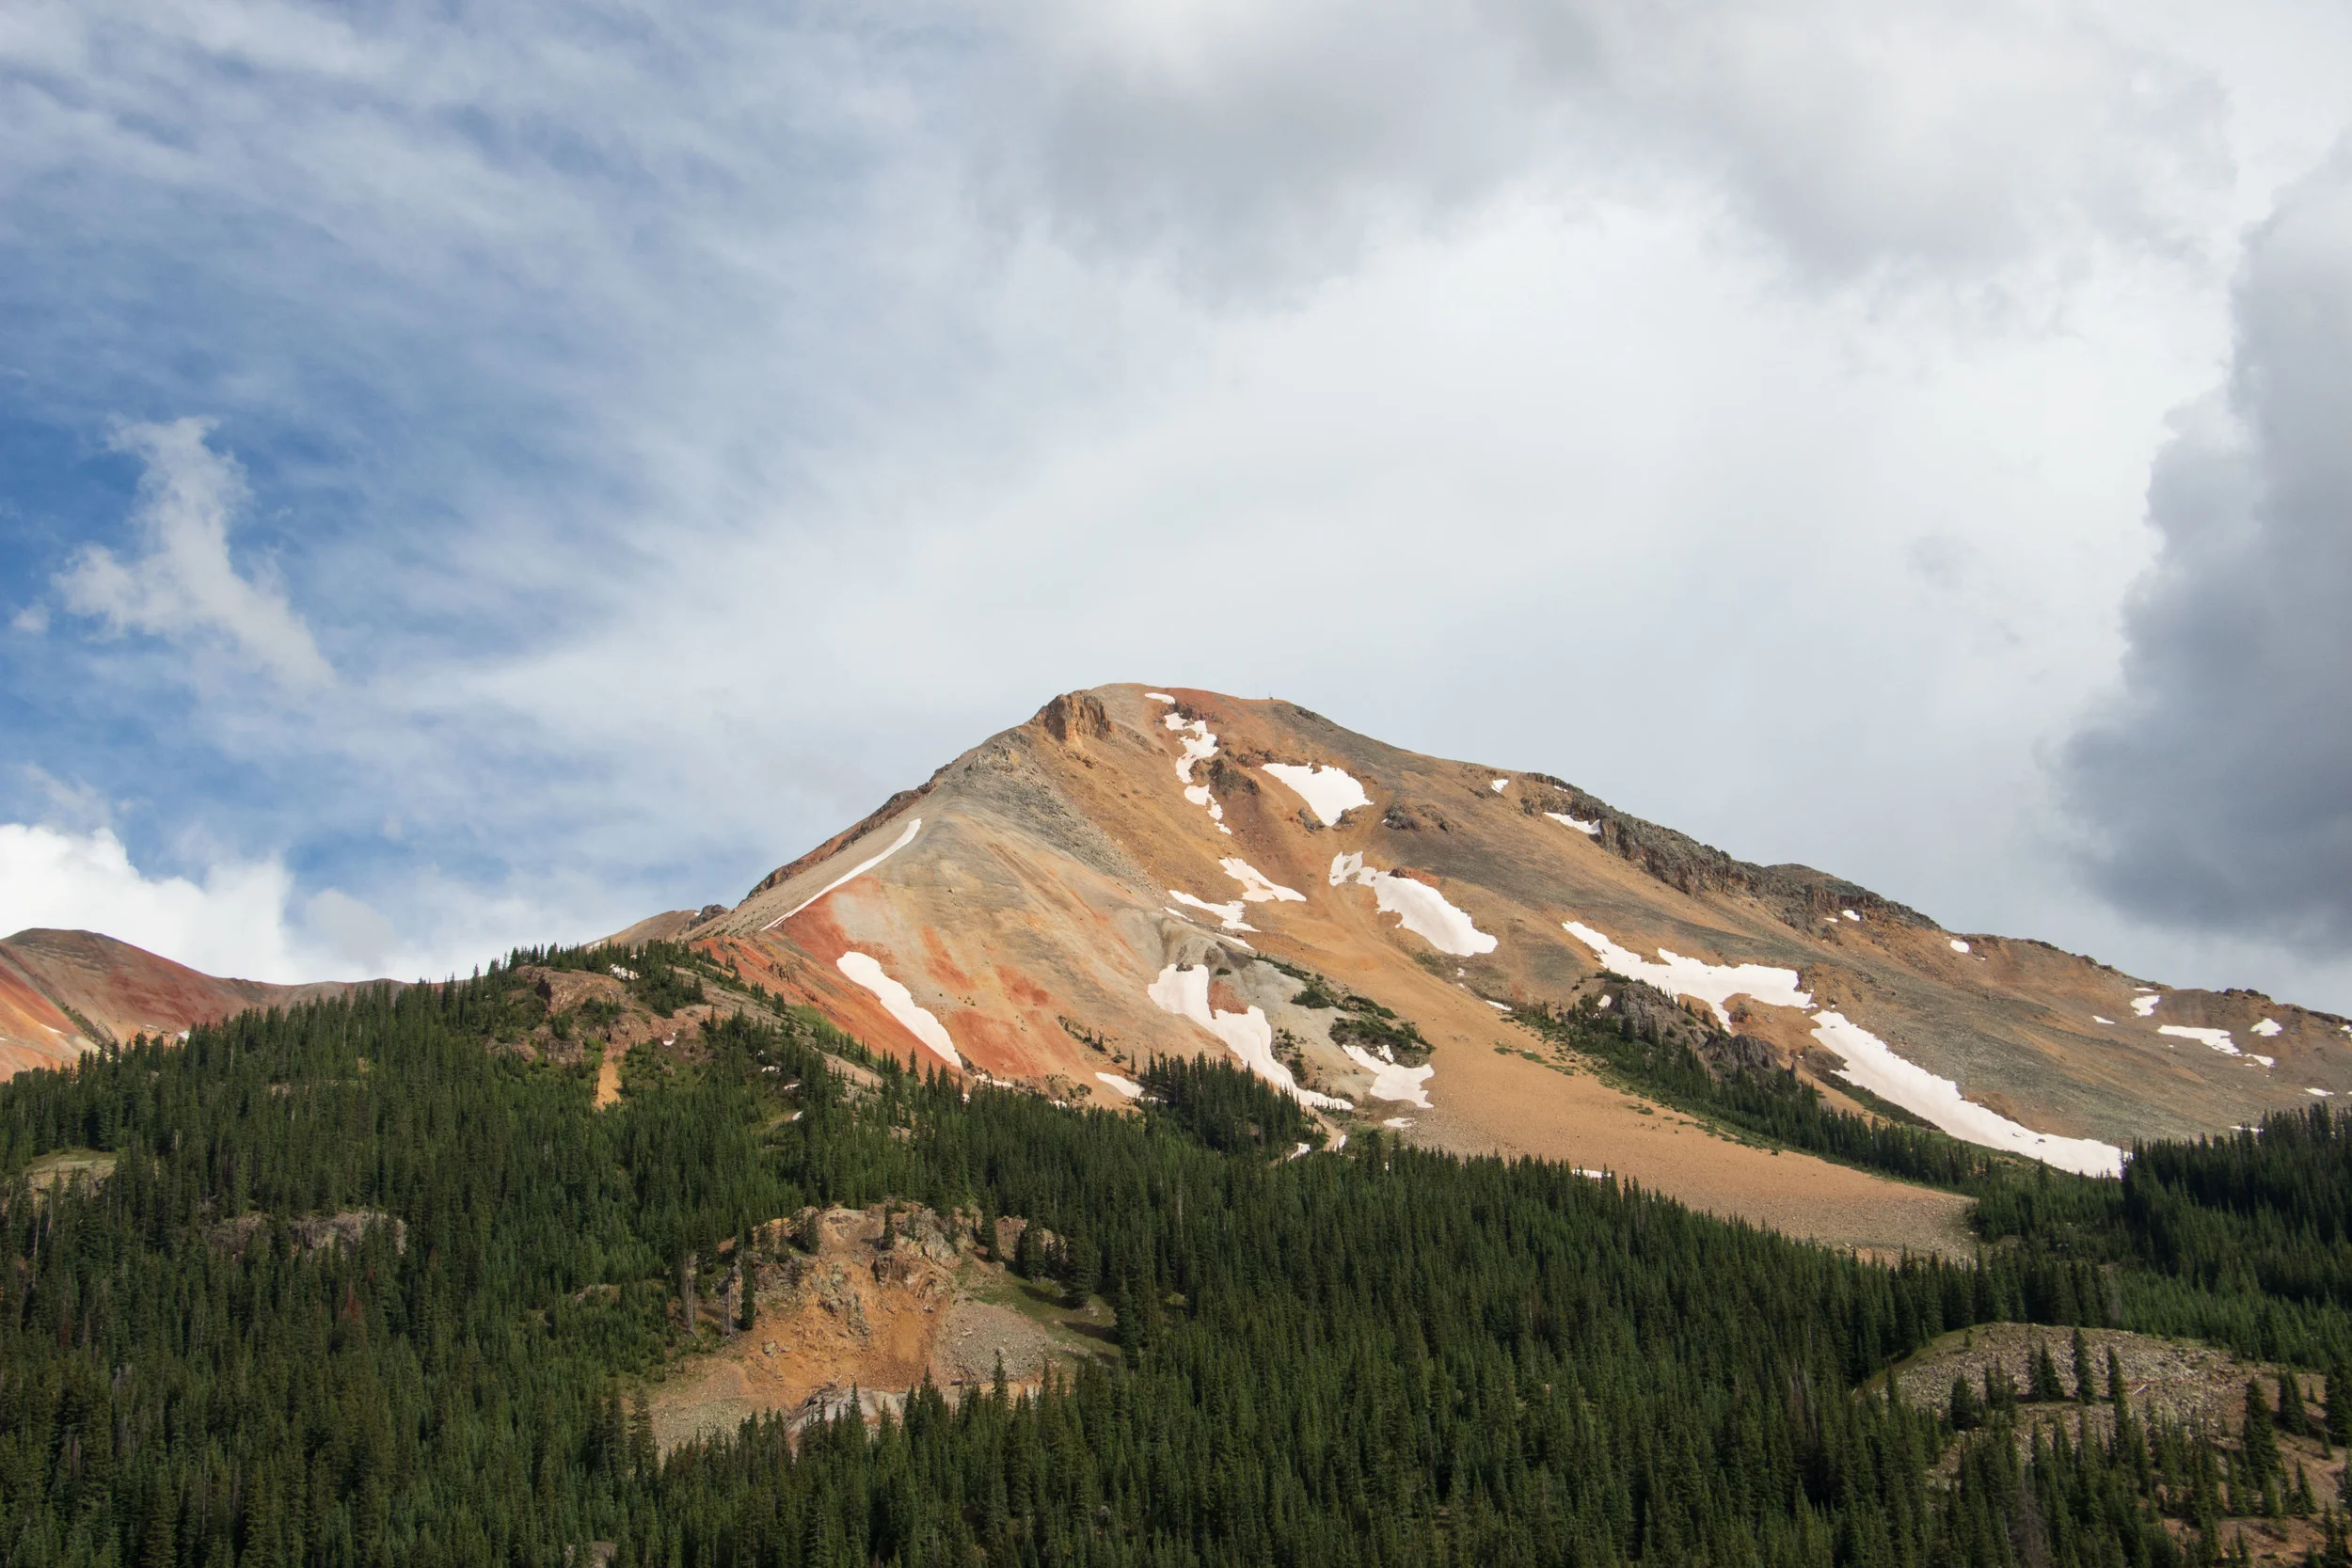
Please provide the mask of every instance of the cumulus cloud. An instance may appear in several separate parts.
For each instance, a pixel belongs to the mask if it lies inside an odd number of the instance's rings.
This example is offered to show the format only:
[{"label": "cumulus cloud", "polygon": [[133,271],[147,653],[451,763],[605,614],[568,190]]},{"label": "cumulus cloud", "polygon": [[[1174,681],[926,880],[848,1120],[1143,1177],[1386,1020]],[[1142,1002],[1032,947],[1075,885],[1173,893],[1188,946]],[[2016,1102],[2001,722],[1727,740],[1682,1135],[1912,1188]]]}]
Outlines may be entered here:
[{"label": "cumulus cloud", "polygon": [[123,425],[113,437],[114,449],[137,456],[144,465],[134,520],[143,537],[144,552],[126,561],[102,546],[87,546],[55,581],[62,601],[76,613],[103,620],[110,632],[138,631],[176,641],[223,641],[248,662],[294,688],[329,684],[334,674],[279,586],[238,573],[230,557],[230,522],[248,498],[238,463],[208,445],[211,424],[200,419],[185,418],[167,423]]},{"label": "cumulus cloud", "polygon": [[0,823],[0,935],[33,927],[95,929],[203,971],[246,978],[290,981],[324,977],[306,973],[285,917],[294,879],[277,861],[228,862],[215,866],[199,881],[180,877],[149,877],[134,866],[124,844],[107,827],[78,833],[36,824]]},{"label": "cumulus cloud", "polygon": [[2128,609],[2129,649],[2121,691],[2074,738],[2064,761],[2066,781],[2100,885],[2125,907],[2177,924],[2341,948],[2352,928],[2352,143],[2287,191],[2251,238],[2234,299],[2235,351],[2226,386],[2178,413],[2150,485],[2149,513],[2163,552]]},{"label": "cumulus cloud", "polygon": [[[596,904],[593,890],[570,886],[572,908],[559,911],[513,894],[458,883],[428,866],[407,879],[398,921],[367,901],[332,886],[306,895],[282,857],[214,854],[196,877],[143,871],[111,826],[80,830],[45,823],[0,822],[0,936],[33,927],[97,930],[212,974],[287,983],[336,979],[437,977],[465,971],[512,945],[547,940],[585,940],[636,917],[635,910],[605,926],[581,926],[580,907]],[[612,914],[610,908],[595,910],[589,920]]]}]

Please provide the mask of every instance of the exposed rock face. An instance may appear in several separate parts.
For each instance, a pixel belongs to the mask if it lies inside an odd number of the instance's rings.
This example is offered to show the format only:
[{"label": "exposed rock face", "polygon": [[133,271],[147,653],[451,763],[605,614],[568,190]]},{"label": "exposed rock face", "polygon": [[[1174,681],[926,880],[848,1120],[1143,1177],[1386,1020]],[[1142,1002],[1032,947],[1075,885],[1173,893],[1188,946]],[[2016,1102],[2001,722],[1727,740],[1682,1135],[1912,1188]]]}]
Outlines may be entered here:
[{"label": "exposed rock face", "polygon": [[1100,699],[1090,692],[1081,691],[1057,696],[1036,715],[1036,721],[1057,740],[1066,744],[1087,739],[1107,739],[1112,733],[1111,723]]}]

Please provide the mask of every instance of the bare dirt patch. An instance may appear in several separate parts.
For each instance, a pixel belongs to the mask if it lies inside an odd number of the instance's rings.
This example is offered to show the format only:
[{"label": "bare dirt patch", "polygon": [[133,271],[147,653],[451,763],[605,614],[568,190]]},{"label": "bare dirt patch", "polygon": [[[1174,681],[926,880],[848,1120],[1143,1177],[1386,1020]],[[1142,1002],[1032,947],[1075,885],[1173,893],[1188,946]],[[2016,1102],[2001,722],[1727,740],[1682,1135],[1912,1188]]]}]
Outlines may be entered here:
[{"label": "bare dirt patch", "polygon": [[705,1437],[730,1433],[750,1417],[784,1417],[795,1427],[856,1407],[869,1418],[903,1408],[905,1393],[929,1379],[952,1400],[1002,1375],[1012,1391],[1036,1388],[1051,1366],[1111,1353],[1107,1312],[1096,1303],[1082,1310],[1064,1308],[1056,1297],[980,1256],[967,1225],[951,1225],[926,1209],[886,1205],[867,1210],[812,1211],[761,1228],[742,1277],[750,1282],[757,1308],[750,1330],[730,1332],[727,1322],[739,1307],[731,1289],[712,1288],[698,1318],[716,1348],[675,1363],[649,1401],[657,1441],[664,1451]]}]

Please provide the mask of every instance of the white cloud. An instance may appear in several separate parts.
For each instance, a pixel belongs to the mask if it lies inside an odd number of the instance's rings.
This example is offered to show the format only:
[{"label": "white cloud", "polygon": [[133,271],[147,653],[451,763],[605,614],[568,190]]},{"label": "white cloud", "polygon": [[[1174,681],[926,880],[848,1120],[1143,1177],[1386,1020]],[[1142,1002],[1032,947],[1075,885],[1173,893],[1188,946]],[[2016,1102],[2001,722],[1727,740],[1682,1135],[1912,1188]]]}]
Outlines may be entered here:
[{"label": "white cloud", "polygon": [[510,894],[455,883],[427,868],[406,878],[398,921],[356,896],[331,887],[305,896],[282,859],[215,856],[199,877],[146,874],[133,862],[123,842],[106,826],[80,832],[43,824],[0,823],[0,936],[33,927],[96,930],[211,974],[287,983],[337,979],[438,977],[465,972],[513,946],[550,940],[581,941],[620,926],[610,893],[571,886],[572,907],[559,911]]},{"label": "white cloud", "polygon": [[325,977],[306,972],[284,917],[294,880],[282,864],[273,861],[223,863],[211,868],[200,882],[179,877],[149,878],[133,865],[123,843],[106,827],[76,834],[44,826],[0,823],[0,935],[33,927],[98,930],[207,973],[247,978],[287,981]]},{"label": "white cloud", "polygon": [[79,614],[103,619],[113,633],[134,630],[178,641],[204,639],[226,641],[245,658],[292,687],[331,683],[333,673],[279,586],[240,575],[230,561],[228,536],[231,519],[248,499],[246,483],[236,461],[209,448],[210,422],[185,417],[170,423],[124,425],[115,435],[114,449],[138,456],[145,464],[134,519],[140,529],[146,552],[126,562],[100,545],[87,546],[55,583],[66,606]]}]

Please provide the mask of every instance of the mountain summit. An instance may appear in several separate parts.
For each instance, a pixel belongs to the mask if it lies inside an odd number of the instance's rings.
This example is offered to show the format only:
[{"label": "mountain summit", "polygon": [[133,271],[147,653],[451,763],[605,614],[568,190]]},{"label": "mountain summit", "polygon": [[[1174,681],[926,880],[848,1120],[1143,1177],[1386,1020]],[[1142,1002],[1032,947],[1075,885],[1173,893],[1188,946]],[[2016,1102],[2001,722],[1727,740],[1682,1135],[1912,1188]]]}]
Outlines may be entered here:
[{"label": "mountain summit", "polygon": [[[1539,1155],[1614,1172],[1705,1207],[1852,1245],[1925,1245],[1948,1237],[1961,1199],[1740,1139],[1648,1102],[1618,1077],[1556,1047],[1562,1020],[1691,1049],[1712,1067],[1767,1068],[1818,1088],[1825,1104],[1887,1122],[1927,1122],[1969,1142],[2075,1170],[2111,1173],[2135,1139],[2213,1132],[2352,1088],[2352,1024],[2248,992],[2169,990],[2032,941],[1947,931],[1926,915],[1819,870],[1747,863],[1539,772],[1428,757],[1379,743],[1296,705],[1176,687],[1117,685],[1064,694],[757,883],[739,903],[650,917],[614,940],[688,942],[881,1049],[941,1071],[1028,1084],[1067,1103],[1120,1105],[1156,1058],[1206,1055],[1236,1061],[1299,1101],[1339,1138],[1368,1128],[1454,1151]],[[15,1066],[46,1065],[94,1043],[310,993],[211,979],[87,933],[26,932],[0,946],[0,1024]]]}]

